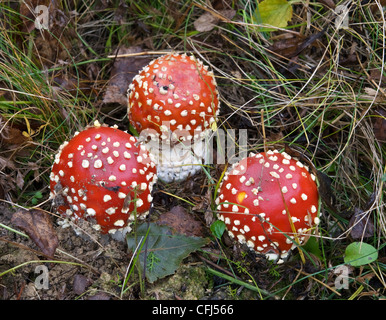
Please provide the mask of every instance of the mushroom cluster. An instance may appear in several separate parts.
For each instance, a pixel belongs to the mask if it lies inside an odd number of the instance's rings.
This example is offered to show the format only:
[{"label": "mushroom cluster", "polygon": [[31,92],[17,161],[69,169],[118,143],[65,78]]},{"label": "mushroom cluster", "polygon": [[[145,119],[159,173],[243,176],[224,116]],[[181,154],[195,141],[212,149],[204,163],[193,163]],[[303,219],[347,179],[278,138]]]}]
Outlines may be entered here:
[{"label": "mushroom cluster", "polygon": [[[185,54],[168,54],[152,61],[135,76],[128,90],[128,118],[139,134],[138,139],[114,127],[104,126],[98,122],[75,135],[70,141],[63,143],[55,157],[50,178],[51,196],[59,214],[75,221],[81,218],[93,221],[95,229],[105,233],[115,234],[119,230],[129,230],[133,219],[145,217],[151,207],[153,185],[159,178],[165,182],[182,181],[199,171],[209,157],[207,139],[215,126],[219,110],[219,97],[213,72],[199,60]],[[216,201],[218,219],[224,221],[230,236],[268,258],[281,262],[288,256],[290,250],[305,243],[319,222],[319,195],[315,176],[301,162],[284,152],[274,150],[251,155],[232,166],[223,177]]]},{"label": "mushroom cluster", "polygon": [[216,119],[219,112],[219,101],[214,74],[197,58],[184,54],[167,54],[152,61],[139,72],[134,78],[128,89],[128,116],[130,121],[145,142],[148,150],[156,156],[158,177],[165,182],[180,181],[200,170],[202,163],[206,159],[207,149],[203,143]]},{"label": "mushroom cluster", "polygon": [[269,259],[281,262],[287,257],[290,250],[305,243],[308,239],[310,234],[319,222],[318,212],[319,204],[318,190],[315,176],[309,172],[306,166],[286,153],[280,153],[276,150],[253,154],[233,165],[231,169],[227,171],[221,183],[216,201],[218,218],[225,222],[229,235],[259,253],[263,254]]},{"label": "mushroom cluster", "polygon": [[104,126],[95,121],[95,124],[76,134],[72,139],[62,144],[55,158],[50,177],[51,196],[59,213],[67,218],[75,221],[81,218],[93,221],[93,228],[104,233],[114,234],[117,230],[130,229],[129,225],[136,217],[143,218],[149,210],[152,199],[151,193],[153,185],[156,181],[156,167],[144,145],[139,145],[137,139],[129,134],[120,130],[116,127]]}]

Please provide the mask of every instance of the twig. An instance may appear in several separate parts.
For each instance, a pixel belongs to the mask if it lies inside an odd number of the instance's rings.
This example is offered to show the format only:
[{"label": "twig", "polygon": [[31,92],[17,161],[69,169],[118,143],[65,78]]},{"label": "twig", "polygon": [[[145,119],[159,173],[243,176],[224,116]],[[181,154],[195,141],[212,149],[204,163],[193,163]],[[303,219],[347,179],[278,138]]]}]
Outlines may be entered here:
[{"label": "twig", "polygon": [[341,294],[337,291],[320,280],[314,277],[310,274],[296,268],[293,268],[293,269],[306,276],[309,277],[325,287],[333,292],[339,296],[341,296]]},{"label": "twig", "polygon": [[[144,52],[132,53],[110,55],[106,57],[109,58],[113,58],[111,59],[117,58],[130,57],[148,55],[160,55],[169,54],[172,52],[170,51],[142,51]],[[179,52],[177,51],[172,51],[177,53]]]}]

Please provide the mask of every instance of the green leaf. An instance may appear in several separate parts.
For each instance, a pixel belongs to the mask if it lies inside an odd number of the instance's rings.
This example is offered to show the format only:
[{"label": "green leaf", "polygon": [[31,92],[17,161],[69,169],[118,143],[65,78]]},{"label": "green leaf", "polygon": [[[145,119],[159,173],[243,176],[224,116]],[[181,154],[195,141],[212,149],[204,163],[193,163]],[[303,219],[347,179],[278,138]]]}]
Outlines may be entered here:
[{"label": "green leaf", "polygon": [[226,228],[226,226],[224,222],[220,220],[218,220],[211,224],[210,229],[212,233],[216,238],[220,239],[222,236]]},{"label": "green leaf", "polygon": [[[253,17],[255,23],[268,25],[280,28],[284,28],[287,27],[288,23],[292,18],[293,12],[291,4],[285,0],[264,0],[258,4],[257,8]],[[264,31],[273,31],[273,29],[264,28]]]},{"label": "green leaf", "polygon": [[[147,244],[143,246],[141,253],[139,255],[139,259],[142,269],[146,266],[146,278],[151,283],[159,279],[174,273],[180,265],[183,259],[187,257],[190,254],[209,242],[209,239],[197,237],[190,237],[178,234],[173,234],[171,230],[165,226],[160,226],[150,222],[149,227],[150,229],[147,238],[143,241],[147,241]],[[129,250],[134,251],[137,246],[136,239],[140,239],[142,236],[146,236],[148,229],[148,224],[144,223],[139,226],[136,231],[136,237],[134,234],[130,234],[127,238],[127,242]],[[147,245],[147,253],[146,262],[144,259],[145,249]]]},{"label": "green leaf", "polygon": [[355,267],[365,265],[375,261],[378,257],[378,253],[376,248],[369,244],[361,242],[354,242],[346,247],[344,261],[347,264],[349,264]]},{"label": "green leaf", "polygon": [[43,198],[43,194],[39,191],[37,191],[34,196],[34,197],[38,199],[42,199]]},{"label": "green leaf", "polygon": [[319,246],[319,242],[317,238],[315,237],[310,237],[309,239],[303,247],[306,251],[313,254],[317,257],[321,259],[322,257],[322,253]]}]

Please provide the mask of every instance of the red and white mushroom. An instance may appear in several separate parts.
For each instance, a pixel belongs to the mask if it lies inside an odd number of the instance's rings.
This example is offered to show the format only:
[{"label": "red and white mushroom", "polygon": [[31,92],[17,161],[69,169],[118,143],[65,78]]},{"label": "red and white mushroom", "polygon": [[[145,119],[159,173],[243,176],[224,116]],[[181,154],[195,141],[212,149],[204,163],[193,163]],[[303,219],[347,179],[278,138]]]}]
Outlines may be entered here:
[{"label": "red and white mushroom", "polygon": [[306,166],[286,153],[280,153],[276,150],[251,155],[237,163],[225,174],[220,187],[216,201],[218,218],[225,222],[229,235],[259,253],[264,254],[267,258],[281,262],[287,257],[290,250],[305,243],[308,239],[310,234],[319,223],[318,209],[319,205],[319,195],[315,176],[307,170]]},{"label": "red and white mushroom", "polygon": [[102,232],[114,234],[118,230],[129,229],[129,225],[136,217],[143,218],[147,213],[150,207],[152,199],[151,192],[156,179],[156,168],[147,151],[143,145],[138,145],[137,139],[129,134],[114,127],[102,126],[97,122],[92,126],[78,133],[69,141],[62,144],[55,158],[50,177],[50,184],[51,194],[58,212],[65,217],[76,221],[81,218],[94,221],[93,228]]},{"label": "red and white mushroom", "polygon": [[[175,180],[184,180],[188,175],[200,170],[206,150],[200,143],[211,130],[219,112],[219,101],[214,74],[197,58],[184,54],[167,54],[152,61],[135,76],[128,90],[128,116],[131,123],[142,136],[149,139],[147,147],[156,157],[159,178],[167,182]],[[177,150],[171,150],[174,146]]]}]

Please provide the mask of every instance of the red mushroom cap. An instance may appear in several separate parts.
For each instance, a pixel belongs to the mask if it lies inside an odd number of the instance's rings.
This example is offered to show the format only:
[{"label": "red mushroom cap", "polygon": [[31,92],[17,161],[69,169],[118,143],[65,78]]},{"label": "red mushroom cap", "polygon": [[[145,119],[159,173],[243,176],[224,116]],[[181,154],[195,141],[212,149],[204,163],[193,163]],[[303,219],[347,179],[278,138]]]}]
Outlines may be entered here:
[{"label": "red mushroom cap", "polygon": [[148,212],[152,199],[151,194],[152,186],[156,179],[156,169],[146,150],[142,145],[138,145],[135,137],[113,127],[102,126],[98,122],[94,127],[90,127],[75,135],[69,142],[65,142],[60,148],[52,167],[50,189],[58,212],[63,215],[74,220],[83,218],[95,220],[94,228],[104,233],[113,233],[118,229],[126,227],[129,221],[134,219],[130,213],[136,213],[139,217],[143,216]]},{"label": "red mushroom cap", "polygon": [[219,110],[218,92],[216,88],[216,82],[212,71],[208,71],[208,67],[195,57],[184,54],[169,54],[158,58],[150,62],[139,74],[135,76],[128,89],[128,116],[130,121],[140,133],[143,129],[152,129],[156,134],[156,138],[166,139],[170,137],[168,133],[179,131],[177,139],[185,140],[197,139],[197,132],[203,132],[210,127],[215,120]]},{"label": "red mushroom cap", "polygon": [[219,219],[225,222],[230,236],[235,238],[257,252],[264,254],[270,259],[285,258],[290,250],[298,244],[303,244],[307,241],[310,230],[319,223],[318,213],[319,201],[318,190],[314,175],[308,171],[304,165],[287,154],[275,150],[250,156],[235,164],[231,170],[226,173],[222,182],[216,201]]}]

